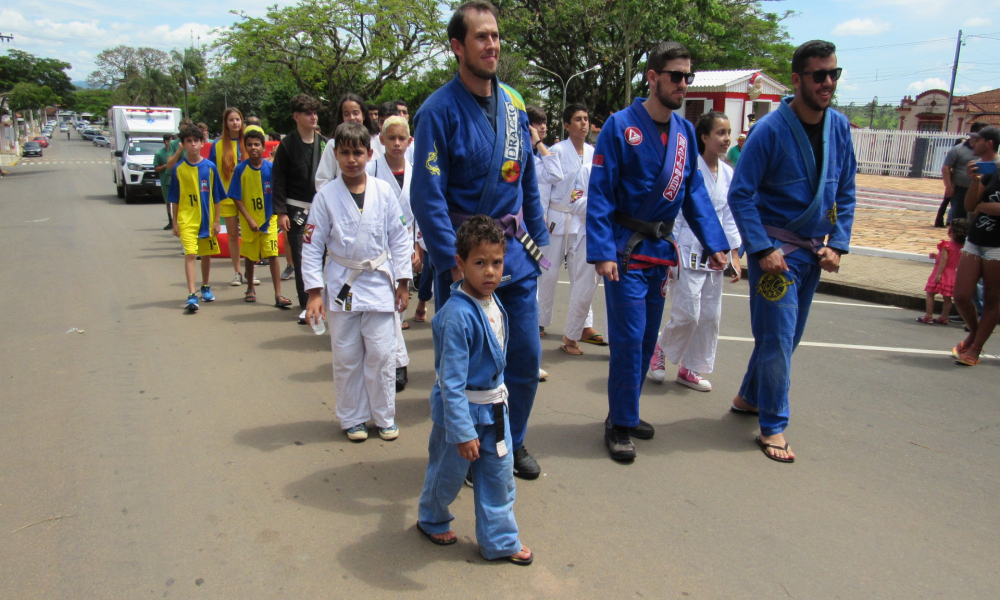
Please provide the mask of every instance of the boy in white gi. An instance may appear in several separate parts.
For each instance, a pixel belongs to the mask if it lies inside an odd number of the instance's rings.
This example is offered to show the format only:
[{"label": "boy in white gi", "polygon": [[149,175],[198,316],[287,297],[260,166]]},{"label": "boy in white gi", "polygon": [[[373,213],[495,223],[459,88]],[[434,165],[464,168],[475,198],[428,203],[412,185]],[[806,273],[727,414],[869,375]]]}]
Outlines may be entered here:
[{"label": "boy in white gi", "polygon": [[[341,175],[323,187],[315,196],[304,235],[301,268],[308,296],[306,322],[317,323],[329,311],[334,388],[340,424],[352,441],[364,441],[368,435],[366,422],[373,419],[382,439],[391,440],[399,436],[394,419],[394,372],[397,350],[397,322],[395,313],[405,311],[408,301],[408,282],[412,276],[409,258],[412,246],[396,196],[385,182],[366,175],[366,165],[371,156],[370,135],[362,124],[344,122],[335,132],[336,154]],[[329,304],[323,302],[324,285]],[[329,255],[324,268],[323,257],[328,250]]]},{"label": "boy in white gi", "polygon": [[563,177],[548,187],[540,196],[550,235],[550,245],[541,249],[554,267],[541,273],[538,282],[539,325],[544,328],[552,323],[556,287],[563,262],[567,264],[570,284],[570,300],[561,349],[572,356],[584,354],[578,342],[607,346],[603,336],[593,328],[592,300],[598,284],[597,275],[586,259],[586,223],[587,193],[595,148],[585,142],[590,129],[588,108],[581,104],[569,104],[564,111],[563,120],[569,138],[552,146],[551,151],[558,159]]},{"label": "boy in white gi", "polygon": [[464,222],[456,233],[456,261],[465,278],[452,284],[450,300],[437,311],[432,321],[437,379],[431,393],[431,416],[433,423],[429,444],[429,458],[425,482],[420,501],[417,528],[436,545],[452,545],[458,540],[449,523],[455,518],[447,509],[456,498],[471,467],[476,518],[476,535],[481,554],[488,560],[504,559],[519,565],[530,565],[534,554],[520,543],[513,511],[515,497],[512,442],[506,409],[507,389],[504,383],[508,329],[507,316],[494,293],[503,275],[506,241],[504,233],[489,216],[477,215]]},{"label": "boy in white gi", "polygon": [[[407,230],[411,252],[409,256],[392,257],[393,260],[410,260],[412,271],[418,271],[414,232],[414,222],[410,202],[410,181],[412,174],[412,167],[405,155],[412,141],[407,120],[393,114],[383,121],[380,139],[382,154],[367,164],[367,173],[372,176],[387,183],[395,195],[407,224]],[[409,325],[401,321],[401,315],[397,314],[398,328],[397,326],[396,393],[403,391],[408,380],[407,371],[409,359],[401,329],[408,329]]]}]

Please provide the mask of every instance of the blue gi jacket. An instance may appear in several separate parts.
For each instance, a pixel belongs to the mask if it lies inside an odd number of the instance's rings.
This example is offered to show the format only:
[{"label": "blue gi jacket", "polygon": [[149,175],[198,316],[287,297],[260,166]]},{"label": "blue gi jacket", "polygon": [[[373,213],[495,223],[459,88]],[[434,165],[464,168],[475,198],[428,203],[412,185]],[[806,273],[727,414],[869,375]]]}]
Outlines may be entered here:
[{"label": "blue gi jacket", "polygon": [[[496,130],[492,129],[480,105],[457,76],[432,94],[415,115],[413,172],[411,184],[411,207],[425,241],[432,265],[441,273],[455,266],[455,227],[449,213],[485,214],[496,219],[523,211],[523,226],[536,244],[540,246],[548,245],[548,234],[541,208],[526,113],[523,102],[517,92],[493,78],[493,89],[497,96]],[[540,267],[516,239],[508,239],[504,270],[500,285],[540,274]],[[495,187],[493,197],[480,211],[480,202],[485,189]]]},{"label": "blue gi jacket", "polygon": [[[656,125],[643,105],[645,99],[637,98],[630,107],[614,114],[607,120],[597,140],[589,186],[587,217],[587,261],[592,264],[601,261],[617,261],[620,248],[634,232],[612,221],[615,210],[645,221],[673,221],[681,211],[696,237],[711,254],[729,250],[728,242],[697,166],[698,152],[694,129],[690,122],[674,112],[671,117],[669,146],[664,147]],[[638,244],[633,251],[629,268],[643,268],[655,265],[675,265],[677,257],[674,245],[666,240],[646,239]],[[672,176],[650,212],[642,215],[640,210],[661,174],[666,160]]]},{"label": "blue gi jacket", "polygon": [[[432,389],[430,400],[432,422],[446,429],[446,442],[457,444],[477,439],[476,424],[493,424],[493,410],[491,405],[480,405],[469,403],[464,390],[489,390],[497,388],[503,383],[503,372],[506,365],[506,348],[501,348],[482,309],[474,299],[459,291],[460,281],[453,284],[451,297],[433,317],[432,324],[437,380]],[[505,331],[509,332],[507,313],[494,295],[503,316]]]},{"label": "blue gi jacket", "polygon": [[[741,153],[730,188],[728,200],[746,249],[751,254],[774,247],[777,241],[766,233],[764,225],[784,229],[807,210],[817,193],[818,174],[815,156],[804,129],[789,105],[791,97],[782,100],[777,111],[768,114],[754,125]],[[833,109],[827,109],[824,130],[824,157],[826,172],[820,206],[805,223],[793,233],[805,238],[828,238],[827,245],[844,253],[848,252],[854,215],[856,162],[848,119]],[[818,256],[800,249],[788,254],[789,258],[818,264]]]}]

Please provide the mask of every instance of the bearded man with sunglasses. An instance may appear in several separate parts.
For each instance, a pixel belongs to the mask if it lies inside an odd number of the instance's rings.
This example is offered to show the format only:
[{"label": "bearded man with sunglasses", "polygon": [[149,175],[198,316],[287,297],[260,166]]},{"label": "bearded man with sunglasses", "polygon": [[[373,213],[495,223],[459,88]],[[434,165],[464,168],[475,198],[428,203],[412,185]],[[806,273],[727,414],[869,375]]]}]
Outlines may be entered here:
[{"label": "bearded man with sunglasses", "polygon": [[658,336],[665,301],[667,267],[676,265],[678,257],[672,234],[674,220],[680,211],[708,254],[711,269],[724,270],[728,260],[729,244],[697,166],[698,151],[693,124],[675,112],[682,107],[688,85],[693,81],[690,52],[677,42],[662,42],[648,53],[646,76],[651,92],[649,99],[637,98],[631,106],[610,116],[597,139],[589,188],[586,229],[588,262],[594,264],[598,274],[604,278],[610,340],[609,391],[609,414],[605,424],[605,441],[612,459],[629,462],[637,456],[631,438],[648,439],[654,436],[654,427],[639,418],[639,396]]},{"label": "bearded man with sunglasses", "polygon": [[782,100],[777,111],[770,112],[752,128],[737,165],[729,194],[729,203],[748,254],[751,324],[755,344],[744,380],[731,408],[734,413],[758,417],[761,433],[755,441],[767,457],[778,462],[793,463],[795,456],[783,434],[789,419],[789,391],[792,354],[802,336],[821,271],[837,272],[842,254],[848,253],[854,214],[856,163],[848,119],[830,107],[842,69],[838,68],[834,44],[815,39],[798,46],[792,57],[792,79],[795,95]]}]

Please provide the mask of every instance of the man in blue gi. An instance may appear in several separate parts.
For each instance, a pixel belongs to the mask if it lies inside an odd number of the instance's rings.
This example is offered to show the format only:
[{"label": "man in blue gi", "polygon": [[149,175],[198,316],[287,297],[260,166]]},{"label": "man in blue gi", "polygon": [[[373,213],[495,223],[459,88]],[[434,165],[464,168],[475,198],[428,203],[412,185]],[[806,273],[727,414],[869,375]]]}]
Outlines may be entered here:
[{"label": "man in blue gi", "polygon": [[708,262],[713,269],[724,270],[728,260],[729,245],[697,166],[697,146],[693,125],[674,111],[681,108],[689,84],[694,80],[689,51],[677,42],[662,42],[648,53],[646,75],[651,91],[649,99],[637,98],[630,107],[610,116],[597,139],[590,182],[587,216],[587,259],[604,279],[610,337],[609,414],[605,424],[605,441],[612,459],[629,462],[636,454],[631,438],[648,439],[654,436],[653,426],[639,419],[639,397],[659,331],[665,299],[667,267],[677,265],[677,254],[671,233],[674,221],[680,210],[710,257]]},{"label": "man in blue gi", "polygon": [[460,70],[454,79],[431,95],[416,114],[412,209],[425,240],[430,260],[436,273],[434,295],[439,306],[449,299],[452,283],[462,278],[455,259],[455,233],[460,224],[475,214],[491,216],[508,236],[503,275],[496,293],[510,315],[510,344],[513,349],[503,374],[509,393],[509,418],[514,454],[514,475],[531,480],[540,475],[540,468],[522,444],[538,383],[541,349],[538,333],[537,280],[541,263],[547,265],[537,245],[548,245],[548,235],[540,205],[527,117],[523,101],[517,92],[497,80],[496,73],[500,49],[496,7],[484,0],[475,0],[458,7],[446,29]]},{"label": "man in blue gi", "polygon": [[830,107],[842,69],[838,68],[834,44],[814,39],[799,46],[792,56],[792,79],[795,96],[783,99],[777,108],[755,124],[742,151],[729,192],[729,203],[748,254],[751,321],[755,344],[739,394],[733,400],[732,412],[758,416],[761,432],[755,441],[768,458],[781,462],[793,462],[795,457],[783,435],[788,423],[791,356],[802,336],[821,271],[837,271],[841,255],[848,252],[854,213],[856,164],[848,120]]}]

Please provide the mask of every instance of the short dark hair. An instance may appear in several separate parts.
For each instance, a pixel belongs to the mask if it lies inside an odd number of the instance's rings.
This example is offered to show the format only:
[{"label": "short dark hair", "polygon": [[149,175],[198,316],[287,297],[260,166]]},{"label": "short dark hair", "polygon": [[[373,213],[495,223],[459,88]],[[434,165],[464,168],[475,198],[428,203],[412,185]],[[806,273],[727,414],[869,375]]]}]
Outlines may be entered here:
[{"label": "short dark hair", "polygon": [[387,101],[382,103],[378,107],[378,113],[379,119],[383,119],[391,116],[395,116],[399,114],[399,111],[395,102],[391,101]]},{"label": "short dark hair", "polygon": [[264,134],[260,131],[255,129],[253,129],[244,132],[244,145],[249,139],[254,139],[259,140],[262,146],[265,146],[265,142],[266,142]]},{"label": "short dark hair", "polygon": [[716,120],[728,120],[728,116],[722,112],[713,110],[703,114],[698,120],[695,128],[696,138],[699,154],[703,154],[705,150],[705,145],[702,139],[702,135],[709,135],[713,128]]},{"label": "short dark hair", "polygon": [[186,125],[194,125],[194,124],[193,120],[188,117],[185,117],[180,120],[179,126],[182,127]]},{"label": "short dark hair", "polygon": [[527,105],[525,108],[530,124],[534,125],[547,123],[548,119],[546,114],[543,109],[535,105]]},{"label": "short dark hair", "polygon": [[164,142],[168,142],[173,140],[174,137],[173,134],[164,134],[163,139]]},{"label": "short dark hair", "polygon": [[682,43],[671,41],[665,41],[659,43],[649,51],[647,56],[646,71],[652,70],[658,72],[662,70],[666,64],[672,60],[680,58],[691,58],[690,52]]},{"label": "short dark hair", "polygon": [[970,128],[970,133],[974,133],[978,132],[988,126],[990,125],[986,122],[978,121],[980,122],[973,123]]},{"label": "short dark hair", "polygon": [[830,42],[822,40],[811,40],[802,44],[795,49],[792,59],[792,72],[801,74],[805,69],[809,59],[815,57],[822,58],[826,58],[832,55],[836,52],[836,48],[834,44]]},{"label": "short dark hair", "polygon": [[392,102],[398,107],[400,106],[407,107],[408,109],[408,104],[403,100],[399,99]]},{"label": "short dark hair", "polygon": [[204,136],[203,132],[196,126],[192,125],[185,125],[180,128],[179,137],[181,143],[185,142],[187,138],[194,138],[199,141],[203,140]]},{"label": "short dark hair", "polygon": [[472,250],[482,244],[493,244],[500,245],[504,252],[506,252],[506,239],[503,232],[493,219],[485,215],[475,215],[463,223],[459,228],[456,234],[456,252],[463,260],[467,259]]},{"label": "short dark hair", "polygon": [[968,232],[969,224],[968,220],[964,218],[957,218],[950,221],[949,227],[959,240],[955,240],[960,244],[964,244]]},{"label": "short dark hair", "polygon": [[292,113],[300,113],[319,112],[321,106],[318,100],[307,94],[299,94],[290,99],[290,106]]},{"label": "short dark hair", "polygon": [[246,119],[246,124],[249,125],[255,125],[260,126],[261,124],[261,120],[259,117],[253,116],[247,116]]},{"label": "short dark hair", "polygon": [[281,140],[281,135],[280,133],[275,131],[268,134],[268,138],[272,141],[276,141],[280,142]]},{"label": "short dark hair", "polygon": [[481,13],[488,12],[493,15],[499,22],[499,16],[497,8],[490,2],[486,0],[472,0],[463,4],[456,9],[447,27],[447,33],[448,39],[456,39],[464,44],[466,36],[468,32],[468,25],[465,18],[468,12],[473,11]]},{"label": "short dark hair", "polygon": [[334,136],[335,147],[358,147],[367,150],[371,150],[371,135],[367,127],[361,124],[352,122],[350,123],[341,123],[336,129]]},{"label": "short dark hair", "polygon": [[567,105],[563,112],[563,123],[569,123],[574,115],[578,112],[582,111],[587,113],[589,119],[589,109],[584,105],[580,103],[572,103]]}]

